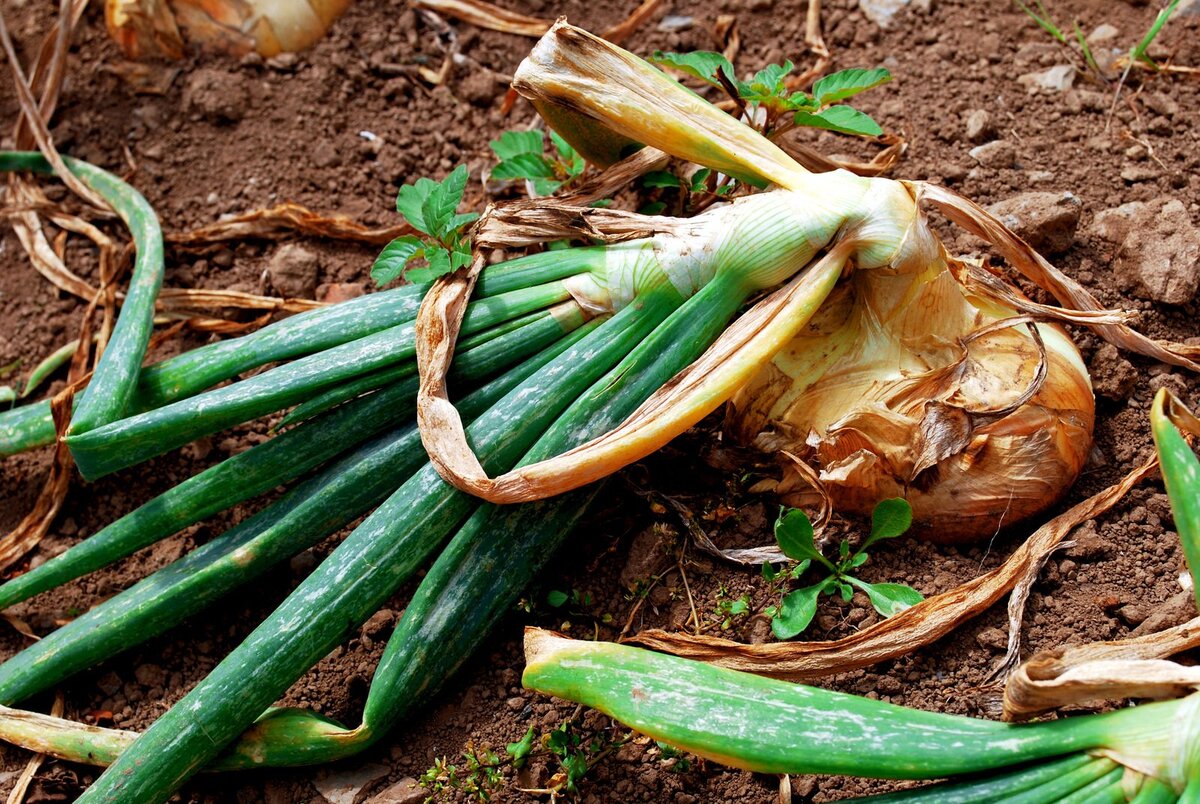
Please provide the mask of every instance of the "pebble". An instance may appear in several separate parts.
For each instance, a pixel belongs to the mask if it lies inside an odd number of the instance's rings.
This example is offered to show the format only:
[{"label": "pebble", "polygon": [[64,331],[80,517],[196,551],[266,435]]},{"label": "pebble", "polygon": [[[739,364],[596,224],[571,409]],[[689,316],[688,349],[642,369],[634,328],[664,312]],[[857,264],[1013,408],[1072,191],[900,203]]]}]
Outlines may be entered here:
[{"label": "pebble", "polygon": [[372,782],[389,774],[388,768],[380,764],[372,763],[348,770],[332,772],[324,771],[317,773],[313,783],[318,791],[329,804],[354,804],[363,788]]},{"label": "pebble", "polygon": [[1062,253],[1070,248],[1074,241],[1083,203],[1071,192],[1039,192],[1023,193],[989,206],[988,210],[1035,249],[1049,255]]},{"label": "pebble", "polygon": [[1086,233],[1100,238],[1114,244],[1120,245],[1127,236],[1133,220],[1146,206],[1144,202],[1135,201],[1101,211],[1096,214]]},{"label": "pebble", "polygon": [[986,110],[977,109],[969,111],[965,120],[965,130],[968,141],[979,145],[995,138],[997,132],[990,115]]},{"label": "pebble", "polygon": [[1004,140],[996,140],[969,150],[969,156],[984,167],[1003,168],[1012,167],[1016,159],[1016,150],[1012,144]]},{"label": "pebble", "polygon": [[1138,373],[1132,363],[1122,357],[1116,347],[1110,344],[1105,344],[1095,354],[1089,367],[1095,393],[1106,398],[1121,401],[1128,399],[1132,393],[1138,378]]},{"label": "pebble", "polygon": [[909,4],[910,0],[859,0],[859,7],[866,16],[880,28],[886,28],[890,26],[898,12]]},{"label": "pebble", "polygon": [[1073,86],[1075,77],[1075,68],[1071,65],[1057,65],[1045,70],[1023,74],[1016,80],[1030,92],[1037,92],[1043,90],[1051,92],[1059,92],[1067,90]]},{"label": "pebble", "polygon": [[694,19],[692,16],[671,14],[666,16],[658,23],[657,28],[660,32],[675,33],[685,31],[691,29],[694,24]]},{"label": "pebble", "polygon": [[191,73],[182,94],[183,107],[188,113],[215,123],[236,122],[242,118],[250,104],[250,97],[244,81],[240,75],[212,68],[200,68]]},{"label": "pebble", "polygon": [[1008,637],[1005,631],[999,628],[993,627],[982,630],[976,636],[976,641],[983,647],[995,650],[1002,651],[1007,649]]},{"label": "pebble", "polygon": [[1156,168],[1149,165],[1131,165],[1123,168],[1120,173],[1121,179],[1130,184],[1148,181],[1152,181],[1158,178],[1160,171]]},{"label": "pebble", "polygon": [[1095,28],[1086,38],[1088,44],[1094,44],[1108,42],[1116,39],[1119,35],[1119,30],[1114,26],[1107,23],[1103,23]]},{"label": "pebble", "polygon": [[476,70],[467,74],[458,84],[458,95],[472,105],[479,107],[486,107],[495,101],[503,92],[500,87],[502,83],[496,79],[495,74],[487,70]]},{"label": "pebble", "polygon": [[1178,305],[1185,304],[1195,297],[1200,281],[1200,231],[1194,225],[1184,204],[1180,199],[1170,198],[1150,202],[1131,219],[1127,236],[1123,241],[1115,262],[1115,274],[1138,294],[1159,302]]},{"label": "pebble", "polygon": [[270,259],[267,270],[272,284],[279,293],[289,298],[313,298],[316,289],[320,263],[318,255],[300,244],[289,243],[280,247]]},{"label": "pebble", "polygon": [[366,800],[363,804],[420,804],[428,798],[429,791],[420,785],[417,780],[411,777],[406,777]]}]

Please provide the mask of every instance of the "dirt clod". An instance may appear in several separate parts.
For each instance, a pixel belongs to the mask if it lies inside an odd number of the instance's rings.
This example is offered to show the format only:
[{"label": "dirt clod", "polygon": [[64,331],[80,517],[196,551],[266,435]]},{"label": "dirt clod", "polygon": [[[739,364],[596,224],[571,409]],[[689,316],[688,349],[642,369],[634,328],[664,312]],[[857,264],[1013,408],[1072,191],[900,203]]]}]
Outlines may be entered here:
[{"label": "dirt clod", "polygon": [[319,255],[302,245],[289,243],[280,247],[271,258],[267,268],[272,285],[282,296],[294,298],[312,298],[315,292],[320,269]]},{"label": "dirt clod", "polygon": [[1072,192],[1027,192],[1006,199],[990,206],[988,210],[1032,246],[1046,255],[1060,254],[1070,248],[1074,241],[1083,203]]}]

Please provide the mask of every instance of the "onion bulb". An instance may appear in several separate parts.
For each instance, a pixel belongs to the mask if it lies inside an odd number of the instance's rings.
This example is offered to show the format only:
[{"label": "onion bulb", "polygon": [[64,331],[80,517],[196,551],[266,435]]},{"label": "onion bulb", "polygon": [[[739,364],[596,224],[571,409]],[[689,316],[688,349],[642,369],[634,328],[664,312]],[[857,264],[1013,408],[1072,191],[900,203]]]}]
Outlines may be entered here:
[{"label": "onion bulb", "polygon": [[158,57],[179,58],[183,55],[185,41],[203,48],[239,55],[255,52],[265,57],[302,50],[314,44],[349,5],[350,0],[168,0],[106,0],[106,22],[110,33],[128,58]]},{"label": "onion bulb", "polygon": [[[944,256],[909,272],[857,271],[845,280],[802,332],[733,398],[727,423],[736,437],[766,450],[787,452],[817,470],[820,484],[836,509],[867,514],[880,499],[899,496],[908,499],[927,539],[952,543],[982,538],[1050,506],[1076,480],[1090,448],[1094,417],[1094,398],[1085,364],[1064,330],[1056,324],[1036,323],[995,301],[972,296],[949,270],[953,262]],[[785,465],[784,476],[773,489],[790,505],[810,504],[817,493],[806,473]]]}]

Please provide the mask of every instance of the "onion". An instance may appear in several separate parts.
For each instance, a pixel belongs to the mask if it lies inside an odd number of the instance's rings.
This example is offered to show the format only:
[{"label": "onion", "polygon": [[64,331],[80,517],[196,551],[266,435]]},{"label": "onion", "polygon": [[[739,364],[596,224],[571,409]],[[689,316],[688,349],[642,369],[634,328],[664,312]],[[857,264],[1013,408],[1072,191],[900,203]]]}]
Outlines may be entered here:
[{"label": "onion", "polygon": [[106,0],[106,21],[110,33],[128,58],[155,56],[179,58],[184,54],[184,40],[201,47],[238,55],[256,52],[265,57],[302,50],[314,44],[349,5],[350,0],[169,0]]},{"label": "onion", "polygon": [[[908,500],[926,538],[946,543],[992,536],[998,529],[1040,512],[1059,498],[1078,476],[1091,445],[1095,398],[1079,351],[1058,324],[1037,323],[996,302],[973,296],[957,281],[944,254],[941,258],[908,271],[858,271],[847,277],[802,333],[733,398],[727,422],[734,436],[766,450],[787,452],[818,469],[820,484],[838,510],[869,513],[879,499],[900,496]],[[774,488],[790,506],[810,504],[818,494],[802,471],[785,463],[784,476]]]}]

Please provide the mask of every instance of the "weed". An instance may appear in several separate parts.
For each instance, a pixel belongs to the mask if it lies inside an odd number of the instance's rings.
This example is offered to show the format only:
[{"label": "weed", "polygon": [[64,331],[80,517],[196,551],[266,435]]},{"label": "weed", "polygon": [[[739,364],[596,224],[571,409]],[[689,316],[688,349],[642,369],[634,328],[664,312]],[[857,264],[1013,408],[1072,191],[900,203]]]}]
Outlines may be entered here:
[{"label": "weed", "polygon": [[864,592],[877,612],[886,618],[924,600],[919,592],[903,584],[888,583],[870,584],[851,575],[851,571],[860,567],[868,561],[867,549],[881,540],[897,537],[907,531],[912,521],[911,507],[902,498],[882,500],[873,511],[871,533],[857,550],[852,550],[848,540],[840,541],[836,563],[827,559],[815,545],[813,527],[804,512],[797,509],[783,509],[775,525],[775,536],[783,553],[799,563],[779,571],[769,564],[764,564],[762,570],[764,578],[782,590],[789,580],[797,580],[814,564],[826,570],[827,576],[816,583],[784,594],[780,606],[767,609],[765,613],[771,618],[773,632],[779,639],[790,639],[805,630],[815,615],[820,594],[838,594],[848,603],[856,588]]},{"label": "weed", "polygon": [[384,247],[371,268],[372,279],[380,286],[397,279],[412,260],[423,257],[429,268],[407,272],[410,281],[426,281],[469,264],[471,257],[471,243],[464,230],[479,217],[477,213],[456,213],[457,207],[461,203],[468,175],[467,166],[460,165],[439,183],[424,177],[400,188],[396,203],[397,209],[411,226],[426,236],[406,235],[396,238]]}]

